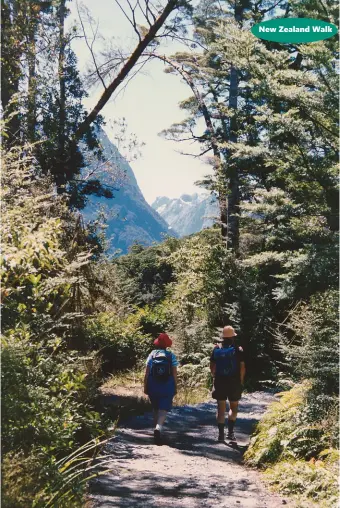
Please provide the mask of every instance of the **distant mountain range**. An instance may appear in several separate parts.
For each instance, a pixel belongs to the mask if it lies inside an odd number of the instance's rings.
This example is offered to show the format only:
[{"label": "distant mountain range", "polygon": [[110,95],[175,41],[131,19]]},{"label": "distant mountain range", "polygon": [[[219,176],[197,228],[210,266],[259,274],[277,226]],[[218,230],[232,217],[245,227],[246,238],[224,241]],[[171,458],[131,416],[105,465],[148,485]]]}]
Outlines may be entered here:
[{"label": "distant mountain range", "polygon": [[178,236],[176,234],[163,218],[146,202],[138,185],[132,169],[127,161],[122,157],[117,148],[109,139],[104,130],[100,129],[98,136],[103,149],[104,163],[102,164],[91,162],[85,172],[93,172],[93,177],[113,188],[114,199],[107,199],[102,197],[90,196],[87,206],[82,212],[85,221],[95,221],[103,213],[106,217],[106,237],[109,242],[109,253],[114,253],[119,249],[121,254],[127,253],[130,246],[135,243],[139,243],[148,246],[155,242],[163,241],[164,235]]},{"label": "distant mountain range", "polygon": [[178,198],[172,199],[163,196],[156,199],[152,205],[152,207],[169,225],[181,237],[195,233],[212,226],[218,217],[218,205],[216,198],[206,193],[196,194],[190,195],[184,194]]}]

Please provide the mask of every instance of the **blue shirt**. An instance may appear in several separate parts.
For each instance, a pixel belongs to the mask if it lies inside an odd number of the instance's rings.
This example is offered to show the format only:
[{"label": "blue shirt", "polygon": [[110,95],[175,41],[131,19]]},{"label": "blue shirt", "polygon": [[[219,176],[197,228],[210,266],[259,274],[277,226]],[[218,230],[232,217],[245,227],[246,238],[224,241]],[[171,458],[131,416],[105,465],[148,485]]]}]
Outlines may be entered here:
[{"label": "blue shirt", "polygon": [[[155,349],[157,350],[153,350],[149,355],[146,361],[146,366],[151,368],[153,355],[157,352],[162,352],[165,350],[161,349]],[[171,353],[171,363],[172,367],[176,367],[180,364],[179,363],[176,357],[172,351],[166,350],[167,352]]]}]

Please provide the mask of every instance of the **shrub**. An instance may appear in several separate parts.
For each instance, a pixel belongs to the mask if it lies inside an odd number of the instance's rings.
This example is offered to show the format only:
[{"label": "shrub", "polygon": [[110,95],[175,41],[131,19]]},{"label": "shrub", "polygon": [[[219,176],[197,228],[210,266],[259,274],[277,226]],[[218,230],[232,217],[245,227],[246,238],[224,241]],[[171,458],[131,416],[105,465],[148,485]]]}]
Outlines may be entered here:
[{"label": "shrub", "polygon": [[338,497],[338,467],[339,455],[334,449],[333,454],[334,458],[331,460],[316,460],[307,462],[302,460],[290,461],[282,461],[267,469],[265,473],[265,478],[269,485],[278,488],[283,495],[298,495],[303,506],[307,507],[314,506],[328,508],[337,505]]},{"label": "shrub", "polygon": [[325,431],[325,426],[322,420],[312,422],[308,420],[308,396],[311,384],[305,382],[299,385],[295,385],[293,389],[282,394],[279,401],[273,403],[258,425],[254,436],[251,440],[251,444],[245,455],[245,459],[249,464],[257,466],[265,466],[283,459],[300,458],[308,459],[317,456],[324,449],[332,445],[333,440],[331,435]]},{"label": "shrub", "polygon": [[[74,240],[68,250],[64,250],[65,238],[76,225],[75,217],[67,209],[65,205],[54,193],[48,178],[33,179],[32,175],[38,173],[30,146],[14,148],[3,156],[3,245],[5,253],[1,265],[2,272],[3,322],[1,386],[2,391],[3,485],[2,494],[5,505],[17,508],[32,506],[46,507],[47,493],[60,477],[56,462],[69,454],[90,438],[104,433],[99,414],[92,409],[97,382],[98,361],[94,355],[82,356],[72,349],[74,324],[81,316],[75,305],[74,296],[82,281],[82,270],[91,255]],[[78,487],[78,483],[70,481],[70,490]]]},{"label": "shrub", "polygon": [[[331,502],[337,494],[337,470],[336,459],[339,455],[337,450],[332,447],[336,444],[333,438],[334,429],[337,425],[337,414],[335,410],[326,418],[321,414],[319,421],[310,421],[308,399],[312,384],[306,381],[296,386],[291,390],[282,394],[279,401],[273,403],[256,428],[255,434],[244,457],[248,464],[266,469],[265,476],[270,484],[284,494],[295,494],[303,495],[303,499]],[[333,506],[333,504],[325,504],[324,506]]]},{"label": "shrub", "polygon": [[284,324],[280,326],[277,335],[278,342],[285,358],[286,366],[295,379],[301,379],[306,378],[312,380],[314,398],[320,394],[324,400],[337,394],[339,389],[339,358],[336,352],[338,348],[338,291],[330,290],[324,293],[315,294],[308,303],[301,302],[295,306],[294,310],[290,313],[289,318]]},{"label": "shrub", "polygon": [[101,313],[88,319],[85,325],[84,339],[88,348],[98,351],[102,358],[104,371],[110,373],[135,367],[138,363],[143,362],[152,349],[152,340],[150,336],[143,334],[138,322],[138,316],[130,315],[123,319],[112,313]]},{"label": "shrub", "polygon": [[169,323],[168,310],[165,305],[160,304],[154,307],[145,306],[135,311],[135,317],[136,321],[140,327],[143,334],[150,335],[156,337],[167,329]]}]

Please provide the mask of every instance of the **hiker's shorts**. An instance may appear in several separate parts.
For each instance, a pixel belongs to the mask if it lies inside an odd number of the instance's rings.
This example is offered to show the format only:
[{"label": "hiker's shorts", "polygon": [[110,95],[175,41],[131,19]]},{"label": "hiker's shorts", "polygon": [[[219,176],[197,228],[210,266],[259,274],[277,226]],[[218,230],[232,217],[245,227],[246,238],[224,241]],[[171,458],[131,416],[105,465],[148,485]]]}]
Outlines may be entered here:
[{"label": "hiker's shorts", "polygon": [[242,391],[242,387],[239,379],[220,377],[216,376],[214,380],[214,389],[212,393],[212,397],[216,400],[228,400],[232,402],[238,401],[241,399]]},{"label": "hiker's shorts", "polygon": [[155,397],[149,396],[150,401],[153,409],[156,410],[160,410],[169,411],[172,409],[172,405],[173,397]]}]

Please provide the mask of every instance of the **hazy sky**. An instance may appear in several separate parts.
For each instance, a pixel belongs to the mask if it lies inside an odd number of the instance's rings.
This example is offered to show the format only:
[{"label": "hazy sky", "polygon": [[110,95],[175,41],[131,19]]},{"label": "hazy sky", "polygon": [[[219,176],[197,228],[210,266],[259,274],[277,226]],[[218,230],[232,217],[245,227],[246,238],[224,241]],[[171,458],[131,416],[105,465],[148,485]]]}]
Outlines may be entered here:
[{"label": "hazy sky", "polygon": [[[131,164],[140,187],[147,201],[151,204],[157,196],[177,197],[184,193],[202,192],[193,183],[211,171],[208,165],[192,157],[179,154],[179,151],[197,153],[198,147],[193,146],[191,142],[181,143],[167,141],[158,135],[162,130],[168,128],[171,124],[182,120],[185,116],[184,112],[179,109],[178,103],[190,95],[190,90],[186,84],[182,82],[179,76],[164,74],[164,65],[159,61],[153,61],[145,66],[142,74],[136,75],[124,91],[120,93],[107,104],[102,111],[105,119],[110,120],[125,117],[130,132],[135,133],[139,140],[146,143],[142,150],[142,156]],[[122,45],[133,48],[136,40],[131,27],[117,6],[114,0],[86,0],[82,2],[89,8],[94,19],[98,20],[100,32],[106,41],[114,37],[116,41]],[[74,48],[78,56],[80,67],[84,67],[86,61],[90,61],[90,54],[83,41],[77,39]],[[90,97],[86,105],[89,107],[95,103],[102,89],[88,90]],[[178,50],[178,45],[168,45],[163,52],[169,54]],[[110,138],[110,130],[106,129]]]}]

